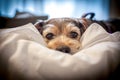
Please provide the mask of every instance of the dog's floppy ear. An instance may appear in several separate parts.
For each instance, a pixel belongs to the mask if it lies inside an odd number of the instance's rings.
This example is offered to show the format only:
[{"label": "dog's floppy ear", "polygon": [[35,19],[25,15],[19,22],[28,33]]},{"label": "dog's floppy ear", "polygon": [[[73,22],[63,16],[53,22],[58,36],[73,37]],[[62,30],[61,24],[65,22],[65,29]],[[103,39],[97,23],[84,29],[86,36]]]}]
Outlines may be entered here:
[{"label": "dog's floppy ear", "polygon": [[42,34],[44,23],[45,25],[45,21],[41,20],[37,21],[34,25],[38,30],[41,34]]},{"label": "dog's floppy ear", "polygon": [[77,21],[78,21],[81,34],[83,34],[86,29],[88,28],[91,23],[91,20],[84,18],[78,18]]},{"label": "dog's floppy ear", "polygon": [[91,21],[85,18],[79,18],[78,21],[81,25],[82,24],[84,29],[86,30],[87,28],[91,23]]},{"label": "dog's floppy ear", "polygon": [[[82,15],[82,16],[79,20],[79,22],[83,24],[86,28],[91,24],[93,23],[93,19],[95,15],[95,13],[91,12],[90,13],[86,13]],[[89,18],[86,17],[89,16]]]}]

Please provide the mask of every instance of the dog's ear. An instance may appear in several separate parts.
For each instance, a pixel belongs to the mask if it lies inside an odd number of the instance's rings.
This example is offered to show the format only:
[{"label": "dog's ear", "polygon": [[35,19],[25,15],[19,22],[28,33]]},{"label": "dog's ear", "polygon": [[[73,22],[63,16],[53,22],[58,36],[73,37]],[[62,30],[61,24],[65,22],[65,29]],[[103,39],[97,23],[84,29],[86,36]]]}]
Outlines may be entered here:
[{"label": "dog's ear", "polygon": [[77,21],[79,24],[79,26],[81,34],[83,34],[86,29],[88,28],[91,23],[91,20],[84,18],[78,18]]},{"label": "dog's ear", "polygon": [[87,19],[93,20],[94,16],[95,18],[95,13],[91,12],[87,13],[86,13],[82,15],[82,18],[87,18],[89,15],[89,18]]},{"label": "dog's ear", "polygon": [[[79,19],[79,23],[80,21],[86,28],[91,24],[93,23],[93,19],[95,15],[95,13],[91,12],[90,13],[86,13],[82,15],[83,16]],[[89,17],[89,18],[86,17],[90,16]]]},{"label": "dog's ear", "polygon": [[81,23],[86,29],[88,25],[89,27],[89,22],[90,24],[89,20],[88,20],[85,18],[81,18],[78,20],[80,24]]},{"label": "dog's ear", "polygon": [[41,20],[37,21],[34,25],[38,30],[41,34],[42,34],[44,23],[45,25],[45,21]]}]

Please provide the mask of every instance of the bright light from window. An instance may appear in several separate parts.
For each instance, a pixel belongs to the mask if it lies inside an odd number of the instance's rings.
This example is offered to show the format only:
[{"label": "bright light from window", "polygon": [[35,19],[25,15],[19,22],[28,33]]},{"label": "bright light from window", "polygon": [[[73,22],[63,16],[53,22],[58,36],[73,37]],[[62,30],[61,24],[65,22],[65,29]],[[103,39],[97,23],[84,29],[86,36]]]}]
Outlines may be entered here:
[{"label": "bright light from window", "polygon": [[34,12],[34,7],[30,6],[27,7],[28,11],[33,12]]},{"label": "bright light from window", "polygon": [[44,13],[49,15],[49,18],[60,17],[71,17],[80,18],[84,13],[93,12],[96,14],[95,17],[95,19],[108,19],[108,0],[105,0],[104,2],[104,6],[103,3],[101,0],[92,0],[95,2],[93,2],[90,0],[48,0],[50,1],[46,0],[45,0],[44,5]]},{"label": "bright light from window", "polygon": [[49,14],[50,16],[50,18],[57,17],[69,17],[73,15],[73,13],[74,7],[73,2],[63,2],[59,4],[58,2],[56,5],[56,2],[46,2],[46,4],[44,5],[46,5],[44,9],[46,10],[44,10],[46,14]]}]

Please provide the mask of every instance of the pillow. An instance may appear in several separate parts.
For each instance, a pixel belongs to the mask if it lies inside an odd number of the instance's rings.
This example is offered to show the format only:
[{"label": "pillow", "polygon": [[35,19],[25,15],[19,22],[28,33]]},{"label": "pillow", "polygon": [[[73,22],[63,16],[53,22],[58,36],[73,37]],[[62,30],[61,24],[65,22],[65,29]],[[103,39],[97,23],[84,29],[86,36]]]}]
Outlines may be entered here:
[{"label": "pillow", "polygon": [[73,55],[67,54],[57,51],[47,48],[45,43],[42,37],[34,26],[34,25],[30,23],[16,28],[6,29],[4,29],[0,30],[0,74],[4,77],[8,79],[19,80],[17,79],[28,80],[34,80],[38,79],[42,80],[53,79],[59,79],[64,80],[71,79],[75,80],[76,79],[86,80],[107,79],[115,70],[118,66],[120,62],[120,57],[119,55],[120,51],[119,46],[120,48],[120,32],[116,32],[112,34],[107,33],[101,26],[96,23],[93,23],[85,32],[82,36],[80,41],[81,41],[82,46],[80,50],[80,51]]}]

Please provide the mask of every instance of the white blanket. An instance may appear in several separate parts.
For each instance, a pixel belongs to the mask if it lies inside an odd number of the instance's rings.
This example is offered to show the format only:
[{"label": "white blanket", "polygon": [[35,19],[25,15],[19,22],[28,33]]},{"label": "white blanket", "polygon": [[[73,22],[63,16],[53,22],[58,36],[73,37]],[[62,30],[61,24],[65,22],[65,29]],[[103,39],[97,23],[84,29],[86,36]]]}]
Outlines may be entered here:
[{"label": "white blanket", "polygon": [[55,80],[59,79],[64,80],[70,79],[77,80],[75,79],[88,80],[96,80],[101,79],[99,80],[106,79],[117,67],[119,63],[120,65],[120,32],[118,32],[111,34],[107,33],[101,26],[95,23],[92,24],[85,32],[82,36],[81,41],[82,47],[79,52],[73,55],[63,53],[58,51],[52,50],[47,48],[45,43],[42,37],[34,26],[33,24],[29,23],[29,24],[15,28],[8,29],[4,29],[0,30],[0,74],[3,76],[7,76],[7,79],[23,80],[45,80],[50,79]]}]

